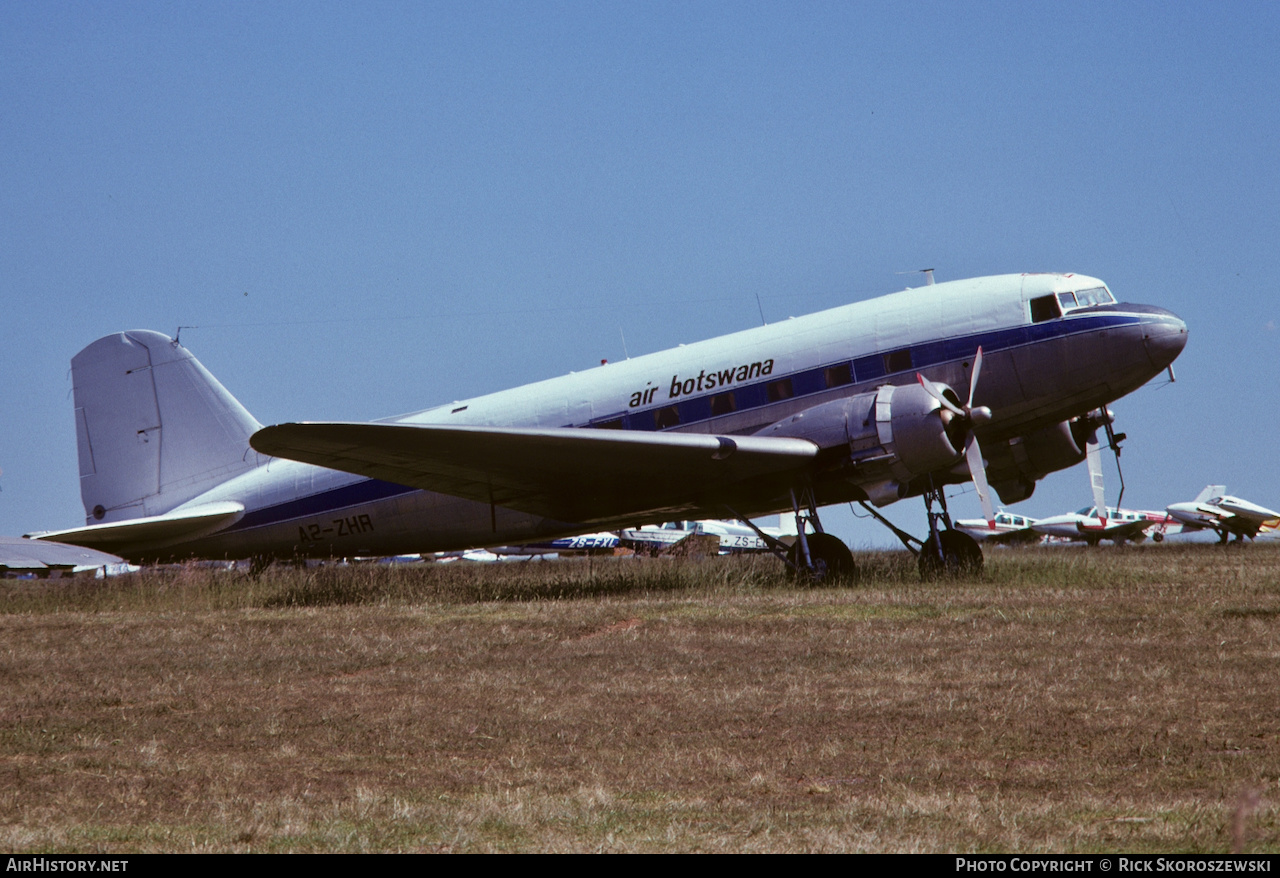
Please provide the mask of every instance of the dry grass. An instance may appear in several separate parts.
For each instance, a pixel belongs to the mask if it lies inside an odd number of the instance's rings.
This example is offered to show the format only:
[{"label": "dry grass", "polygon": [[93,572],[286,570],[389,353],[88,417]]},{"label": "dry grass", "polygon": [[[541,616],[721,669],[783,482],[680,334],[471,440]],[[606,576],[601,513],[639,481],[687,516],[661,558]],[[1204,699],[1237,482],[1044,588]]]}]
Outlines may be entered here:
[{"label": "dry grass", "polygon": [[1274,851],[1280,848],[1276,790],[1280,768],[1280,545],[994,551],[982,581],[921,585],[905,553],[861,554],[862,583],[842,589],[795,589],[772,559],[604,560],[519,565],[273,570],[259,577],[188,569],[86,583],[0,583],[0,846],[11,851],[1004,851]]}]

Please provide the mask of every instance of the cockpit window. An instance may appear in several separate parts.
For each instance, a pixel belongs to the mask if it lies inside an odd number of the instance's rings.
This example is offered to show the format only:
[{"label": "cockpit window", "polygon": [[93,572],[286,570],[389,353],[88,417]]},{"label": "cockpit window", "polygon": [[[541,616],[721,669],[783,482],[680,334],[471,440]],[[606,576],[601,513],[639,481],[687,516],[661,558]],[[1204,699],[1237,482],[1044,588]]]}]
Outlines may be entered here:
[{"label": "cockpit window", "polygon": [[1077,298],[1083,304],[1087,303],[1100,305],[1111,304],[1115,304],[1115,299],[1107,288],[1103,287],[1099,287],[1088,290],[1078,291]]},{"label": "cockpit window", "polygon": [[1099,305],[1115,304],[1115,299],[1106,287],[1096,287],[1088,289],[1062,293],[1058,293],[1058,299],[1063,311],[1068,311],[1074,308],[1081,308]]},{"label": "cockpit window", "polygon": [[1032,323],[1038,323],[1057,318],[1062,316],[1056,297],[1051,294],[1034,298],[1030,300]]}]

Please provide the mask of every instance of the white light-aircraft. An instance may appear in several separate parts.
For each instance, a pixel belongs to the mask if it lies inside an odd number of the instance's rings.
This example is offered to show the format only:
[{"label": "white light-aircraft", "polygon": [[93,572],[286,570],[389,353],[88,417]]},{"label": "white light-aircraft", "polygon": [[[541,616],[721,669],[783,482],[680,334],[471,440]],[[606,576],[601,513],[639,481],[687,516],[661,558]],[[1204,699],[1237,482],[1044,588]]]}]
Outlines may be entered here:
[{"label": "white light-aircraft", "polygon": [[980,519],[963,519],[955,522],[956,528],[978,541],[1005,544],[1038,542],[1043,538],[1043,534],[1037,533],[1033,528],[1037,519],[1002,510],[995,515],[993,523]]},{"label": "white light-aircraft", "polygon": [[1154,541],[1161,542],[1166,534],[1179,532],[1180,526],[1174,518],[1157,511],[1132,510],[1109,507],[1105,509],[1105,516],[1098,516],[1098,507],[1090,506],[1074,512],[1040,519],[1031,526],[1033,530],[1043,535],[1086,542],[1090,545],[1096,545],[1104,539],[1119,545],[1129,541],[1142,542],[1152,530]]},{"label": "white light-aircraft", "polygon": [[1233,534],[1241,542],[1246,536],[1254,540],[1260,531],[1270,531],[1280,527],[1280,513],[1227,494],[1225,485],[1209,485],[1192,501],[1172,504],[1166,508],[1169,515],[1181,522],[1184,530],[1212,529],[1218,533],[1221,542],[1226,543]]},{"label": "white light-aircraft", "polygon": [[[41,535],[121,554],[130,559],[387,555],[520,543],[671,519],[755,517],[787,510],[801,516],[800,536],[788,553],[790,563],[815,575],[852,566],[848,548],[821,529],[816,508],[838,502],[886,503],[923,495],[931,524],[927,541],[916,540],[924,574],[982,563],[977,543],[951,527],[942,487],[973,479],[988,519],[993,518],[990,487],[1007,503],[1025,499],[1042,476],[1081,461],[1108,403],[1140,387],[1169,366],[1186,344],[1186,324],[1160,307],[1117,303],[1101,280],[1077,275],[1017,274],[934,284],[389,420],[369,423],[289,423],[263,428],[183,346],[158,332],[128,331],[100,338],[73,358],[72,370],[85,526]],[[966,402],[951,388],[969,386]]]},{"label": "white light-aircraft", "polygon": [[676,545],[691,535],[707,535],[717,537],[720,545],[719,554],[726,554],[770,551],[784,537],[797,537],[793,516],[783,516],[792,520],[792,528],[751,526],[725,520],[677,521],[620,530],[618,535],[624,545],[643,551],[661,551]]}]

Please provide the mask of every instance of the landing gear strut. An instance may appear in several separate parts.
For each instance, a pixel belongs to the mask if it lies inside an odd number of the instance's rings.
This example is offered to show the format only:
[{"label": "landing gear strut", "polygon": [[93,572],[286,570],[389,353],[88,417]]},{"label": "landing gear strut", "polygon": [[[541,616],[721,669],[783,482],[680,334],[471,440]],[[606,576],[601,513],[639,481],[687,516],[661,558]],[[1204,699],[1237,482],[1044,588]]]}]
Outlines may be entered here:
[{"label": "landing gear strut", "polygon": [[[771,551],[786,563],[789,578],[798,578],[811,583],[830,582],[851,577],[856,570],[849,548],[838,538],[823,531],[811,489],[805,488],[798,498],[794,489],[791,493],[792,506],[796,517],[797,536],[795,542],[789,546],[760,530],[753,522],[728,508],[734,517],[752,529],[769,546]],[[811,526],[813,533],[806,533]]]},{"label": "landing gear strut", "polygon": [[[791,493],[792,506],[796,516],[797,538],[787,553],[788,572],[794,576],[803,576],[814,582],[819,582],[846,577],[853,572],[853,559],[850,551],[841,540],[823,531],[811,489],[805,488],[799,500],[794,489]],[[810,534],[805,533],[811,523],[814,532]]]},{"label": "landing gear strut", "polygon": [[[981,572],[984,560],[980,547],[973,538],[954,528],[946,506],[945,494],[942,490],[931,487],[924,495],[931,536],[923,544],[918,557],[918,569],[923,580],[932,581],[941,578],[953,578],[976,575]],[[935,501],[941,509],[937,512],[933,511]],[[939,529],[939,523],[945,524],[945,529]]]},{"label": "landing gear strut", "polygon": [[[924,581],[933,581],[942,578],[955,578],[978,575],[982,569],[984,560],[981,548],[973,538],[954,528],[948,512],[944,492],[940,489],[931,487],[924,495],[930,531],[929,537],[923,542],[892,524],[864,501],[860,505],[880,522],[888,527],[917,558],[919,573]],[[935,502],[941,511],[934,511]]]}]

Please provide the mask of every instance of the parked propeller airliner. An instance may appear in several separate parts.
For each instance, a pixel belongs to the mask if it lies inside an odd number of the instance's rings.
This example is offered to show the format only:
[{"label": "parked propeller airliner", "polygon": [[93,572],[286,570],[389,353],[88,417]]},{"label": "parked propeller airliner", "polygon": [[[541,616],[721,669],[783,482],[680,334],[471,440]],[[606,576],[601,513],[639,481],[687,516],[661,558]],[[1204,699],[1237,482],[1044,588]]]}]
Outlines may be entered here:
[{"label": "parked propeller airliner", "polygon": [[[789,510],[803,519],[790,562],[815,574],[850,564],[848,548],[821,530],[816,508],[837,502],[868,501],[879,506],[910,496],[925,496],[932,531],[920,554],[922,567],[982,562],[980,549],[949,524],[942,487],[974,479],[988,520],[992,520],[991,487],[1009,504],[1026,498],[1043,475],[1079,463],[1110,402],[1135,390],[1169,366],[1186,344],[1186,324],[1161,308],[1118,303],[1100,279],[1068,274],[1016,274],[934,284],[387,420],[369,423],[287,423],[263,428],[182,345],[158,332],[131,331],[105,336],[72,358],[72,373],[85,525],[41,536],[143,559],[385,555],[510,544],[677,519],[754,517]],[[951,388],[969,386],[966,402]]]}]

